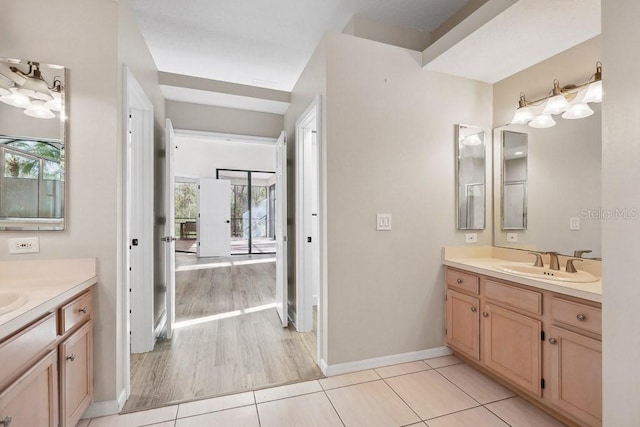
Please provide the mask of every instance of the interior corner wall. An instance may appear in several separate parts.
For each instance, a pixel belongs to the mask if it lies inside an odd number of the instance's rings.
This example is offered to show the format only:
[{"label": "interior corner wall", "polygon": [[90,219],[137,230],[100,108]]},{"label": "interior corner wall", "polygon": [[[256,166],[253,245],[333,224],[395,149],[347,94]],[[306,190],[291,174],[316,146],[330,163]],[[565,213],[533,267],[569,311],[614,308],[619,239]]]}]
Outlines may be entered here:
[{"label": "interior corner wall", "polygon": [[[441,264],[441,247],[464,244],[465,232],[456,232],[454,124],[461,123],[490,128],[492,121],[492,85],[428,71],[422,68],[420,53],[341,34],[331,34],[326,39],[327,83],[326,104],[326,183],[328,327],[328,365],[338,364],[444,346],[444,270]],[[376,212],[393,214],[391,231],[376,231]],[[477,232],[479,245],[491,245],[493,228],[488,223],[487,230]]]},{"label": "interior corner wall", "polygon": [[[117,253],[118,220],[117,197],[119,135],[117,113],[121,97],[118,91],[116,68],[117,56],[118,3],[109,1],[65,0],[50,0],[44,6],[41,0],[4,0],[0,17],[0,56],[24,59],[66,66],[68,71],[66,89],[69,119],[67,123],[66,210],[65,231],[41,232],[0,232],[0,260],[97,257],[98,279],[94,303],[94,401],[115,400],[122,385],[122,377],[117,372],[118,333],[116,329],[118,300]],[[36,236],[41,240],[39,254],[8,255],[8,238]]]},{"label": "interior corner wall", "polygon": [[166,101],[166,117],[171,119],[174,129],[181,129],[265,137],[278,138],[283,129],[283,115],[204,105],[173,101]]},{"label": "interior corner wall", "polygon": [[387,24],[356,15],[352,19],[343,32],[346,35],[350,35],[399,47],[422,52],[428,47],[431,41],[431,35],[429,32]]},{"label": "interior corner wall", "polygon": [[[640,167],[640,145],[637,140],[640,133],[640,105],[637,100],[640,93],[640,51],[629,47],[640,38],[640,4],[636,2],[602,1],[603,71],[603,153],[602,174],[603,190],[602,209],[640,209]],[[640,355],[640,334],[638,330],[638,303],[640,296],[637,268],[640,251],[640,217],[631,218],[617,217],[602,222],[603,244],[603,394],[603,426],[623,426],[636,424],[640,418],[640,406],[638,402],[638,386],[640,382],[640,370],[637,362]]]}]

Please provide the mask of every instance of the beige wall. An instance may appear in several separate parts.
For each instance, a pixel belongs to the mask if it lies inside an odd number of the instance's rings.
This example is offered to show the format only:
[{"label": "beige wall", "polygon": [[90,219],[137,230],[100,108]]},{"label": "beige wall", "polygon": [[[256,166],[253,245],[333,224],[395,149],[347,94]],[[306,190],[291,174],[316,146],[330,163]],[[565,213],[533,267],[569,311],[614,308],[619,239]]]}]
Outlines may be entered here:
[{"label": "beige wall", "polygon": [[[639,2],[602,1],[603,43],[603,80],[604,90],[603,113],[603,209],[625,208],[640,208],[640,145],[637,138],[640,133],[640,105],[637,100],[640,93],[640,50],[632,47],[640,38],[640,6]],[[617,219],[602,222],[603,242],[603,371],[604,426],[624,426],[637,424],[640,419],[640,406],[637,401],[640,382],[640,370],[637,365],[640,354],[640,334],[638,330],[638,303],[640,299],[637,267],[640,256],[640,220]]]},{"label": "beige wall", "polygon": [[[49,259],[93,256],[97,258],[98,282],[94,305],[95,311],[94,334],[94,389],[96,402],[115,400],[123,389],[124,379],[121,365],[123,321],[119,316],[122,304],[122,272],[119,235],[122,227],[121,181],[122,177],[121,63],[130,63],[134,72],[156,106],[156,126],[162,122],[162,103],[154,84],[154,66],[127,9],[126,1],[116,2],[104,0],[52,0],[44,7],[40,0],[10,0],[4,2],[0,22],[0,52],[5,56],[68,66],[67,98],[69,117],[67,136],[67,210],[66,229],[61,232],[3,232],[0,236],[0,260],[18,259],[7,254],[7,238],[37,235],[40,239],[40,254],[19,255],[19,259]],[[118,49],[119,32],[127,46]],[[25,29],[25,22],[34,23]]]},{"label": "beige wall", "polygon": [[356,15],[352,19],[343,32],[345,34],[380,42],[417,51],[422,51],[426,49],[431,41],[431,33],[424,31],[387,24]]},{"label": "beige wall", "polygon": [[[426,71],[420,66],[420,53],[345,35],[331,34],[326,39],[327,74],[325,159],[326,165],[326,222],[328,317],[328,364],[335,364],[438,347],[444,344],[444,302],[441,250],[443,246],[464,244],[464,232],[456,232],[454,161],[454,125],[459,122],[490,128],[492,119],[492,90],[491,85]],[[388,232],[375,231],[376,212],[392,213],[393,230]],[[478,234],[480,244],[491,244],[491,226]]]},{"label": "beige wall", "polygon": [[171,119],[175,129],[182,129],[236,134],[277,138],[283,129],[283,115],[249,111],[221,107],[201,105],[174,101],[166,101],[166,116]]}]

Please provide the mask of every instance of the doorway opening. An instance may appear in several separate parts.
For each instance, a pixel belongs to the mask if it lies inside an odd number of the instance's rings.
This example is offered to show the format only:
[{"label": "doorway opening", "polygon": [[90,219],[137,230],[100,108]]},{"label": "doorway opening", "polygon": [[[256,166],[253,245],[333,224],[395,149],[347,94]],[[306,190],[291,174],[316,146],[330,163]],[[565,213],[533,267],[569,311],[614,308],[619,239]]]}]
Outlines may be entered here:
[{"label": "doorway opening", "polygon": [[189,180],[184,178],[176,177],[174,186],[175,204],[175,226],[176,236],[175,248],[176,252],[196,253],[197,249],[196,244],[198,235],[197,228],[197,199],[198,184],[193,180]]}]

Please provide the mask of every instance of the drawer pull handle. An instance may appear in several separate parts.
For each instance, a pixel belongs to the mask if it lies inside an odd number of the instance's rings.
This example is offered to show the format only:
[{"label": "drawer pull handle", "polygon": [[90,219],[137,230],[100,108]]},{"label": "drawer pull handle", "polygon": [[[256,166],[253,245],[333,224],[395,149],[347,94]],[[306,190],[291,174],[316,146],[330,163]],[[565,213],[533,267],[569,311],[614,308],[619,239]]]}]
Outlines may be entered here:
[{"label": "drawer pull handle", "polygon": [[7,416],[3,419],[5,420],[0,420],[0,425],[5,426],[3,427],[7,427],[11,424],[12,420],[12,417],[8,416]]},{"label": "drawer pull handle", "polygon": [[579,314],[576,316],[579,321],[584,321],[586,320],[586,316],[583,314]]},{"label": "drawer pull handle", "polygon": [[66,360],[68,360],[72,362],[74,362],[76,358],[77,357],[75,353],[71,354],[71,355],[66,357]]},{"label": "drawer pull handle", "polygon": [[550,344],[554,345],[557,344],[557,340],[554,338],[549,338],[549,340],[548,340]]},{"label": "drawer pull handle", "polygon": [[472,306],[471,309],[472,312],[476,312],[477,310],[477,308]]},{"label": "drawer pull handle", "polygon": [[83,313],[81,314],[86,314],[88,310],[86,306],[84,307],[79,309],[78,312]]},{"label": "drawer pull handle", "polygon": [[482,313],[483,317],[489,317],[489,313],[488,312],[484,312]]},{"label": "drawer pull handle", "polygon": [[463,283],[463,279],[459,278],[455,281],[459,284]]}]

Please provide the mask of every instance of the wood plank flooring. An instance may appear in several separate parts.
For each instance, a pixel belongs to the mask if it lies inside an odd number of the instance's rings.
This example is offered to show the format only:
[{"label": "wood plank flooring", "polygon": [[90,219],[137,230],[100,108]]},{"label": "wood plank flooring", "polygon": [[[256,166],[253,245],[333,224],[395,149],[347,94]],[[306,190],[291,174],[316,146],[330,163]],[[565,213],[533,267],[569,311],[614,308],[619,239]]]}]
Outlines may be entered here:
[{"label": "wood plank flooring", "polygon": [[321,378],[322,373],[315,362],[315,333],[299,334],[291,327],[283,330],[273,304],[275,300],[275,260],[263,256],[235,257],[216,260],[212,258],[198,260],[194,255],[176,254],[176,321],[178,326],[172,340],[159,340],[153,352],[131,355],[131,396],[125,405],[123,413],[174,403],[307,380]]}]

